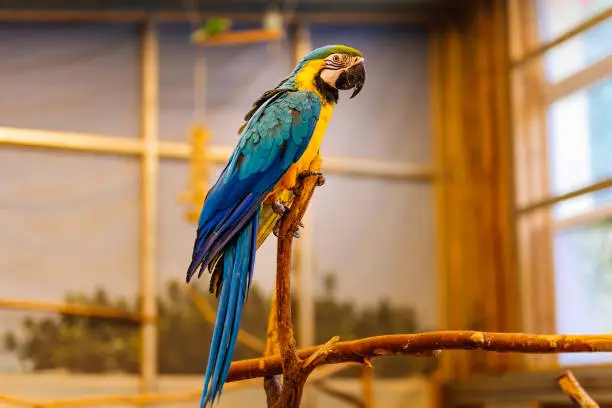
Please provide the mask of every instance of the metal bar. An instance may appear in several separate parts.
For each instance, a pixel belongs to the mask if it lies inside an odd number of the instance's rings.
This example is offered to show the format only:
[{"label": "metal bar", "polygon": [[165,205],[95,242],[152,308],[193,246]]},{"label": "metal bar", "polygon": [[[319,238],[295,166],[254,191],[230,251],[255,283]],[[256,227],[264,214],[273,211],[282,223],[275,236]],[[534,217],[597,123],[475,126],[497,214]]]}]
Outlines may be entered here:
[{"label": "metal bar", "polygon": [[576,26],[554,39],[544,43],[520,57],[512,62],[511,67],[513,69],[519,68],[534,59],[544,54],[559,45],[569,40],[612,17],[612,7],[608,7],[607,9]]},{"label": "metal bar", "polygon": [[593,184],[559,195],[546,198],[537,202],[527,205],[517,209],[517,213],[522,215],[540,209],[550,207],[560,202],[591,193],[609,188],[612,188],[612,178],[607,178]]},{"label": "metal bar", "polygon": [[557,83],[545,85],[545,96],[548,104],[586,88],[604,79],[612,74],[612,54],[600,60],[572,75]]},{"label": "metal bar", "polygon": [[[106,10],[90,11],[68,10],[57,11],[37,10],[0,10],[0,22],[41,22],[62,23],[85,22],[97,23],[106,22],[145,22],[149,16],[154,16],[157,22],[188,22],[193,16],[183,11],[160,11],[153,14],[143,11],[112,11]],[[428,25],[434,20],[437,10],[429,8],[416,8],[412,11],[395,13],[389,12],[316,12],[294,13],[286,16],[286,22],[292,22],[299,19],[314,23],[354,24],[390,23],[423,24]],[[235,21],[250,22],[260,22],[266,13],[259,12],[217,13],[202,12],[197,16],[203,19],[220,16],[229,18]]]},{"label": "metal bar", "polygon": [[[142,313],[148,316],[157,317],[157,273],[156,269],[157,245],[157,208],[159,159],[158,155],[159,89],[159,56],[157,32],[153,21],[147,21],[144,25],[142,35],[142,139],[144,146],[142,161],[142,179],[140,249],[140,286],[142,301]],[[141,368],[141,390],[147,392],[153,391],[156,387],[157,365],[157,330],[155,324],[145,323],[142,327]]]},{"label": "metal bar", "polygon": [[0,127],[0,145],[7,145],[37,147],[62,149],[80,151],[91,151],[103,153],[134,155],[141,154],[143,150],[143,142],[137,138],[119,137],[93,134],[33,129],[27,129],[7,127]]},{"label": "metal bar", "polygon": [[156,322],[153,318],[143,315],[139,313],[135,313],[120,309],[108,307],[75,304],[60,302],[49,302],[25,300],[0,299],[0,309],[10,309],[29,310],[53,312],[63,314],[77,315],[84,316],[123,320],[139,323],[146,321]]}]

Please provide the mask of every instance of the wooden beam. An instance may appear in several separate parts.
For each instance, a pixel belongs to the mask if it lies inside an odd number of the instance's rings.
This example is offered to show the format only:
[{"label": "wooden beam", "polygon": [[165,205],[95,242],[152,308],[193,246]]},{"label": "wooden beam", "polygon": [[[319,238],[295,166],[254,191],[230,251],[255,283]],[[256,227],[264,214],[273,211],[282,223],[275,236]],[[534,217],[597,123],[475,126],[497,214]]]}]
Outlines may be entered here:
[{"label": "wooden beam", "polygon": [[36,147],[105,153],[114,154],[137,155],[141,154],[143,150],[143,142],[137,138],[121,137],[83,133],[69,132],[62,132],[47,130],[14,128],[10,127],[0,127],[0,145],[6,145]]},{"label": "wooden beam", "polygon": [[0,402],[6,404],[4,405],[13,406],[25,407],[30,408],[36,405],[34,402],[20,398],[6,395],[0,395]]},{"label": "wooden beam", "polygon": [[[157,317],[157,234],[158,230],[157,213],[159,160],[158,153],[159,91],[159,56],[158,33],[153,22],[149,21],[144,24],[142,34],[142,112],[141,125],[142,139],[144,146],[141,171],[142,177],[140,247],[140,285],[142,313],[148,316]],[[142,342],[140,363],[141,373],[141,392],[153,392],[156,388],[157,366],[157,329],[155,325],[150,323],[144,323],[142,327]]]},{"label": "wooden beam", "polygon": [[113,22],[138,22],[146,20],[147,13],[143,11],[101,11],[69,10],[54,11],[42,10],[12,10],[0,9],[0,21],[5,22],[34,22],[57,23],[79,23],[86,22],[90,23]]},{"label": "wooden beam", "polygon": [[612,204],[608,204],[582,214],[577,215],[557,220],[553,220],[553,226],[555,230],[583,227],[589,226],[603,221],[612,219]]},{"label": "wooden beam", "polygon": [[[436,177],[436,172],[433,166],[384,161],[379,159],[334,156],[324,156],[322,170],[327,173],[381,178],[420,182],[433,182]],[[159,141],[159,157],[173,159],[186,159],[190,156],[191,146],[185,142],[165,141]],[[209,159],[216,164],[224,164],[228,159],[233,149],[229,146],[211,146],[207,152]]]},{"label": "wooden beam", "polygon": [[[180,141],[160,140],[158,144],[159,154],[161,158],[186,160],[190,158],[191,154],[192,146],[188,143]],[[225,164],[229,158],[234,148],[230,146],[207,146],[206,156],[213,164]]]},{"label": "wooden beam", "polygon": [[356,176],[364,176],[408,181],[427,182],[433,182],[436,176],[433,166],[394,162],[365,158],[333,156],[324,158],[322,166],[322,171],[334,174],[340,174]]},{"label": "wooden beam", "polygon": [[[445,108],[449,100],[447,78],[443,67],[448,60],[446,52],[448,48],[445,36],[439,28],[432,27],[429,31],[428,39],[429,43],[429,80],[431,127],[431,139],[433,144],[436,167],[441,174],[446,174],[446,166],[448,162],[446,152],[445,125],[447,121]],[[436,255],[437,322],[437,327],[444,330],[452,327],[449,320],[450,303],[449,292],[450,275],[449,236],[449,208],[451,204],[447,198],[449,185],[446,177],[440,177],[434,188],[435,202],[435,225]],[[439,356],[439,373],[443,380],[449,380],[452,376],[452,368],[449,353]]]},{"label": "wooden beam", "polygon": [[[46,408],[79,407],[101,406],[130,405],[141,406],[145,404],[181,403],[184,402],[196,401],[200,398],[201,389],[184,392],[164,393],[144,393],[136,395],[110,395],[64,398],[53,400],[36,401],[24,400],[15,397],[0,395],[0,402],[4,402],[8,404],[27,407]],[[259,386],[260,381],[254,380],[240,381],[242,382],[229,383],[224,385],[224,391],[235,390]]]},{"label": "wooden beam", "polygon": [[[118,11],[100,10],[96,11],[84,10],[62,10],[58,11],[40,10],[0,10],[0,22],[34,22],[57,23],[96,23],[113,22],[136,23],[145,21],[150,17],[154,17],[157,22],[188,22],[193,19],[193,15],[184,11],[159,11],[155,13],[149,13],[145,11]],[[307,21],[311,23],[348,24],[365,24],[388,23],[423,25],[432,24],[438,11],[425,8],[416,8],[412,11],[395,13],[389,12],[304,12],[288,14],[284,17],[287,23],[299,20]],[[197,17],[203,20],[210,18],[225,17],[238,22],[261,22],[265,14],[260,12],[215,13],[200,12]]]},{"label": "wooden beam", "polygon": [[612,54],[579,71],[557,83],[544,85],[544,90],[547,104],[551,104],[556,101],[581,90],[583,90],[596,83],[604,79],[612,74]]},{"label": "wooden beam", "polygon": [[81,305],[72,303],[58,302],[50,302],[26,300],[0,299],[0,309],[7,309],[30,310],[75,315],[95,317],[124,320],[139,323],[146,321],[155,322],[154,317],[144,315],[127,311],[122,309],[108,307],[85,305]]},{"label": "wooden beam", "polygon": [[436,21],[436,16],[440,13],[430,10],[415,10],[411,12],[396,13],[350,12],[340,12],[299,13],[289,20],[293,21],[301,19],[310,23],[323,24],[345,24],[350,25],[383,23],[394,24],[430,25]]},{"label": "wooden beam", "polygon": [[[298,311],[298,319],[297,324],[298,332],[297,343],[298,347],[308,347],[315,344],[316,335],[315,319],[314,278],[315,273],[314,256],[314,230],[316,226],[314,222],[314,208],[310,207],[301,220],[307,227],[301,231],[301,239],[296,241],[294,248],[295,257],[294,268],[295,278],[294,290],[297,296]],[[310,27],[305,23],[296,23],[291,26],[290,33],[290,42],[292,49],[292,67],[300,62],[305,55],[312,50]],[[312,399],[312,393],[307,393],[307,401]]]},{"label": "wooden beam", "polygon": [[612,188],[612,177],[610,177],[584,187],[570,191],[566,193],[545,198],[539,201],[522,207],[517,209],[517,213],[522,214],[528,213],[537,210],[550,207],[558,203],[577,197],[609,188]]},{"label": "wooden beam", "polygon": [[612,17],[612,7],[609,7],[600,13],[585,21],[577,25],[551,41],[546,42],[538,46],[512,62],[512,70],[522,66],[536,58],[541,56],[547,52],[571,39],[579,35]]},{"label": "wooden beam", "polygon": [[[0,145],[7,145],[84,151],[111,154],[140,155],[144,154],[145,146],[143,139],[135,138],[71,132],[5,127],[0,127]],[[392,162],[371,158],[363,158],[336,156],[324,157],[323,171],[333,174],[342,174],[354,176],[371,177],[419,182],[433,182],[437,178],[434,166],[396,162]],[[159,140],[154,146],[160,158],[186,160],[190,157],[191,147],[188,143],[180,141]],[[225,164],[234,149],[230,146],[211,146],[207,153],[208,158],[215,164]]]}]

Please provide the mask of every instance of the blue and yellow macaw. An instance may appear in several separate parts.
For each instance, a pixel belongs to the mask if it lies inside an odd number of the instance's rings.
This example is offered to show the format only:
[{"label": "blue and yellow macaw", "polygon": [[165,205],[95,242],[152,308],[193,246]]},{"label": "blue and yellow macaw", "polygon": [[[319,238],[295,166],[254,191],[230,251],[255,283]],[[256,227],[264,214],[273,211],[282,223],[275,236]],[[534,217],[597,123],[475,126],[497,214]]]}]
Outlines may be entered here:
[{"label": "blue and yellow macaw", "polygon": [[297,193],[295,189],[299,178],[312,173],[311,165],[319,153],[320,145],[333,109],[339,98],[339,90],[354,89],[351,98],[361,92],[365,79],[364,58],[358,50],[344,45],[330,45],[313,50],[300,61],[291,74],[275,88],[264,93],[253,105],[239,131],[240,138],[228,162],[206,198],[200,215],[191,263],[187,272],[187,283],[198,269],[198,278],[206,268],[212,273],[209,290],[219,298],[200,406],[204,408],[219,398],[228,374],[240,325],[243,306],[251,283],[256,250],[274,230],[287,207]]}]

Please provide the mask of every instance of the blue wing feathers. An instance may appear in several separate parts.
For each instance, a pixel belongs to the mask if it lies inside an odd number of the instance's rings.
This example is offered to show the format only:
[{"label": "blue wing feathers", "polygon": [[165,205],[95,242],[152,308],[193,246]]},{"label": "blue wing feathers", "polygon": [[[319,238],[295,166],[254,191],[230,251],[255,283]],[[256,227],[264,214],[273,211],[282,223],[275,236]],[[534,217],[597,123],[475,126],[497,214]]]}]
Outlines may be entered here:
[{"label": "blue wing feathers", "polygon": [[223,385],[227,379],[235,345],[238,335],[243,307],[246,294],[249,288],[250,278],[253,269],[255,251],[251,250],[256,242],[259,212],[257,212],[242,231],[225,247],[223,267],[223,285],[216,317],[201,401],[200,406],[205,408],[209,402],[213,402],[216,398],[220,397]]},{"label": "blue wing feathers", "polygon": [[[307,146],[319,116],[321,104],[315,93],[307,91],[296,91],[276,95],[261,106],[246,125],[236,147],[222,173],[208,195],[199,218],[198,232],[194,246],[192,261],[187,273],[187,282],[198,268],[202,270],[209,266],[202,261],[213,259],[215,254],[206,253],[213,247],[212,241],[227,242],[245,222],[236,223],[236,219],[245,221],[242,216],[254,209],[242,208],[243,201],[250,193],[254,199],[248,202],[253,206],[259,206],[263,200],[293,163],[297,161]],[[284,156],[279,155],[283,141],[287,142]],[[239,213],[234,210],[241,206]],[[242,154],[243,160],[237,160]]]},{"label": "blue wing feathers", "polygon": [[204,408],[215,401],[220,395],[228,374],[239,329],[243,306],[251,284],[255,258],[259,214],[262,203],[291,165],[298,160],[307,147],[319,117],[321,106],[319,98],[311,91],[282,91],[266,100],[250,117],[231,156],[219,177],[207,196],[200,215],[191,263],[187,272],[187,282],[199,268],[198,278],[204,270],[221,258],[215,271],[220,283],[219,301],[200,405]]}]

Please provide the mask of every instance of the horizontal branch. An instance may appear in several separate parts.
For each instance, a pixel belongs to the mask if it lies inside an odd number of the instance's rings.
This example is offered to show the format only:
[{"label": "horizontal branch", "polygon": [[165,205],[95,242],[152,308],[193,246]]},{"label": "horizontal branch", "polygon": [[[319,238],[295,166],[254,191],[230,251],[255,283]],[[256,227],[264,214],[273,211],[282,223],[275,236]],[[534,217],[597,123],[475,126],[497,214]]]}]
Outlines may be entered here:
[{"label": "horizontal branch", "polygon": [[[612,335],[538,335],[518,333],[491,333],[471,331],[448,331],[444,332],[430,332],[414,334],[377,336],[358,340],[335,343],[325,357],[325,364],[352,362],[362,363],[367,359],[391,355],[430,355],[439,350],[473,350],[477,349],[486,351],[532,353],[555,353],[594,352],[612,351]],[[282,361],[279,355],[268,357],[238,361],[231,365],[228,382],[280,374],[282,373]],[[317,346],[297,351],[299,359],[307,359],[321,347]]]}]

